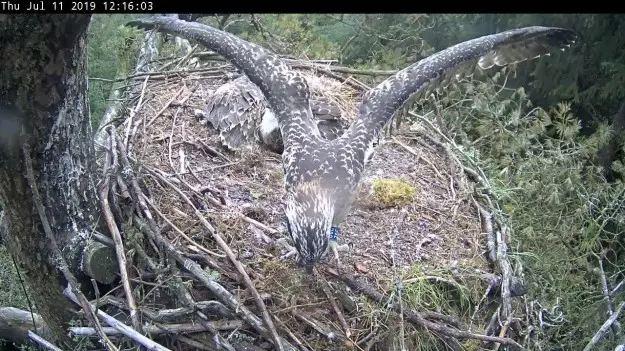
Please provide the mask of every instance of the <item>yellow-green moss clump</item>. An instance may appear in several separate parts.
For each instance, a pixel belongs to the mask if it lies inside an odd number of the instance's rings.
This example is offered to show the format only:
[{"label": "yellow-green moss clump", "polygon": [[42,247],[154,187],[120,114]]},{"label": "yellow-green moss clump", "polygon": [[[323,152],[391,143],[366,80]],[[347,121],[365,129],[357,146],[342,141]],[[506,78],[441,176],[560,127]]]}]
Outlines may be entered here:
[{"label": "yellow-green moss clump", "polygon": [[372,201],[374,205],[382,207],[390,207],[406,205],[412,203],[415,197],[415,188],[405,180],[401,179],[388,179],[378,178],[373,181],[373,192]]}]

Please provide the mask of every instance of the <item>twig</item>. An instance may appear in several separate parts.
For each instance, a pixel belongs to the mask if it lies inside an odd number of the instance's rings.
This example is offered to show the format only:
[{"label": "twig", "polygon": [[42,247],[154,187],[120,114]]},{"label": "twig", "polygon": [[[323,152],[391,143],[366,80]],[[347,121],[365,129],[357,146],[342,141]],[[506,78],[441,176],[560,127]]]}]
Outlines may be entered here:
[{"label": "twig", "polygon": [[172,147],[173,137],[175,126],[175,125],[178,115],[182,109],[181,107],[180,107],[176,109],[176,110],[173,117],[172,124],[170,131],[170,134],[168,142],[168,158],[170,165],[171,168],[174,173],[176,172],[176,168],[173,163],[172,158]]},{"label": "twig", "polygon": [[[214,206],[220,210],[227,210],[231,211],[233,210],[224,205],[218,200],[211,196],[201,191],[202,190],[192,186],[180,177],[177,178],[188,188],[194,192],[206,198],[210,204]],[[279,234],[279,231],[255,220],[247,216],[242,213],[237,211],[234,214],[240,217],[244,221],[255,226],[260,229],[272,234]],[[165,181],[169,181],[162,175],[164,174],[169,177],[170,175],[164,172],[159,171],[152,168],[148,166],[143,167],[156,177]],[[179,177],[182,174],[177,174]]]},{"label": "twig", "polygon": [[496,232],[497,250],[497,262],[502,274],[501,293],[503,310],[502,308],[503,318],[507,318],[511,315],[512,309],[510,286],[512,271],[510,263],[507,257],[507,246],[504,237],[507,232],[507,227],[503,226]]},{"label": "twig", "polygon": [[[200,265],[193,261],[182,256],[173,245],[152,228],[157,226],[151,216],[148,224],[135,217],[135,222],[139,225],[139,229],[161,245],[176,261],[192,274],[203,284],[218,298],[253,328],[267,338],[271,336],[268,331],[263,325],[262,320],[255,315],[246,307],[238,302],[236,298],[220,284],[213,279]],[[281,340],[287,351],[295,351],[296,349],[286,339]]]},{"label": "twig", "polygon": [[[218,297],[255,329],[265,336],[276,337],[277,333],[274,328],[273,332],[269,331],[262,326],[261,320],[245,307],[239,304],[235,297],[222,286],[216,282],[196,263],[183,257],[175,248],[171,243],[158,234],[158,228],[154,219],[150,212],[136,178],[133,172],[129,172],[130,183],[135,194],[135,201],[138,201],[142,212],[148,222],[148,226],[144,225],[140,227],[152,240],[156,241],[165,248],[172,257],[187,270],[193,274]],[[122,142],[117,144],[120,150],[121,162],[125,169],[132,170],[125,147]],[[281,339],[282,345],[285,345],[289,351],[296,350],[287,340]],[[192,205],[196,213],[200,213],[200,217],[203,222],[208,223],[198,210]],[[244,275],[249,281],[249,276],[245,273]],[[183,196],[188,200],[187,195]],[[150,172],[154,175],[156,172]],[[166,183],[173,185],[169,182]]]},{"label": "twig", "polygon": [[[509,327],[512,320],[512,316],[509,316],[504,324],[501,329],[499,335],[500,337],[504,337]],[[494,351],[498,351],[501,344],[497,342],[498,343],[495,343],[492,349]]]},{"label": "twig", "polygon": [[183,57],[182,57],[174,68],[174,70],[176,70],[187,60],[188,60],[191,55],[197,50],[198,46],[198,44],[197,44],[192,47],[192,49]]},{"label": "twig", "polygon": [[229,69],[230,65],[222,65],[217,67],[208,67],[193,69],[188,69],[167,71],[163,71],[143,72],[130,75],[124,78],[117,79],[114,81],[123,81],[136,78],[141,78],[146,76],[150,76],[152,80],[157,76],[185,75],[187,74],[194,73],[206,72],[211,73],[222,73],[225,67]]},{"label": "twig", "polygon": [[[173,333],[197,333],[206,331],[208,329],[200,323],[184,323],[183,324],[155,325],[147,325],[143,327],[145,333],[153,335],[159,335]],[[244,325],[243,321],[239,320],[207,321],[215,330],[232,330],[243,327]],[[93,327],[73,327],[69,331],[76,336],[93,336],[97,335]],[[112,327],[105,327],[102,328],[106,335],[111,336],[125,335],[122,332]]]},{"label": "twig", "polygon": [[350,340],[345,337],[345,335],[340,332],[335,332],[335,330],[327,325],[303,313],[296,310],[291,310],[290,313],[298,319],[311,327],[320,334],[328,339],[333,341],[337,339],[337,338],[341,340],[348,346],[352,346],[353,344]]},{"label": "twig", "polygon": [[411,147],[403,143],[394,136],[390,138],[397,144],[416,157],[418,161],[423,161],[429,165],[440,178],[444,178],[440,172],[434,164],[426,158],[422,157]]},{"label": "twig", "polygon": [[[440,334],[459,339],[473,339],[491,342],[498,342],[503,345],[513,347],[520,350],[523,348],[517,342],[509,338],[504,338],[477,334],[466,331],[451,328],[447,326],[436,323],[426,320],[424,315],[418,312],[408,311],[404,311],[406,319],[413,324],[420,326]],[[372,287],[366,285],[362,282],[357,280],[350,274],[346,272],[337,273],[331,270],[325,269],[325,271],[342,281],[354,290],[361,292],[368,296],[375,301],[379,303],[384,303],[389,298]],[[399,311],[399,306],[392,306],[395,311]]]},{"label": "twig", "polygon": [[33,341],[52,351],[64,351],[33,332],[29,330],[28,333],[28,337]]},{"label": "twig", "polygon": [[328,283],[321,273],[315,268],[314,270],[315,274],[318,278],[318,280],[323,291],[327,297],[331,305],[338,318],[341,325],[345,332],[346,337],[348,338],[352,335],[349,327],[344,317],[344,316],[335,300]]},{"label": "twig", "polygon": [[226,254],[239,273],[243,277],[244,283],[249,290],[262,314],[265,323],[271,334],[276,346],[279,350],[283,350],[280,340],[272,320],[261,297],[242,264],[237,260],[235,255],[228,245],[219,234],[206,219],[184,192],[182,192],[179,188],[156,172],[150,172],[155,176],[159,178],[173,190],[191,207],[198,218],[203,225],[211,234],[214,239]]},{"label": "twig", "polygon": [[302,343],[294,334],[276,315],[273,316],[279,328],[286,332],[293,341],[299,346],[301,350],[306,350],[305,346]]},{"label": "twig", "polygon": [[202,140],[199,141],[206,150],[210,153],[219,157],[220,157],[227,162],[231,162],[231,160],[226,156],[225,155],[209,145]]},{"label": "twig", "polygon": [[115,244],[114,246],[116,253],[120,273],[123,286],[130,311],[130,316],[133,326],[137,331],[141,332],[141,325],[139,321],[136,304],[128,278],[127,265],[123,241],[117,225],[114,219],[110,208],[109,199],[109,188],[110,182],[114,169],[110,170],[111,164],[111,153],[115,153],[117,149],[114,147],[116,143],[116,133],[113,128],[109,128],[110,134],[109,139],[111,143],[111,150],[105,154],[104,173],[103,182],[100,187],[99,196],[104,217]]},{"label": "twig", "polygon": [[174,231],[175,231],[192,244],[196,246],[200,250],[201,250],[210,255],[217,257],[224,258],[228,256],[216,253],[205,248],[200,244],[196,242],[176,226],[144,195],[144,199],[149,206],[168,224],[171,226]]},{"label": "twig", "polygon": [[[201,317],[200,324],[208,329],[208,332],[212,334],[215,342],[227,351],[236,351],[226,338],[223,337],[209,322],[210,322],[208,318],[205,314],[200,311],[197,311],[196,314]],[[239,328],[234,329],[238,330]]]},{"label": "twig", "polygon": [[608,330],[612,325],[619,317],[625,308],[625,302],[621,302],[617,309],[604,323],[588,343],[582,351],[589,351],[598,344],[600,340],[604,337]]},{"label": "twig", "polygon": [[[359,75],[370,76],[389,76],[399,72],[396,70],[385,70],[363,69],[357,69],[344,66],[331,66],[318,63],[318,61],[308,61],[293,59],[289,59],[283,58],[282,60],[293,67],[300,68],[315,69],[319,69],[319,68],[339,73]],[[195,55],[205,60],[218,61],[227,61],[214,52],[211,51],[197,52]]]},{"label": "twig", "polygon": [[185,89],[185,85],[178,90],[178,91],[155,115],[155,116],[145,124],[145,128],[149,127],[156,119],[157,118],[162,114]]},{"label": "twig", "polygon": [[[608,286],[603,265],[603,252],[600,256],[596,255],[598,260],[599,270],[598,272],[600,277],[602,289],[602,293],[608,309],[609,316],[612,316],[614,312],[614,304]],[[615,335],[619,332],[620,326],[617,320],[611,327],[612,330]]]},{"label": "twig", "polygon": [[[490,259],[495,258],[495,262],[502,273],[502,278],[501,289],[503,318],[507,319],[510,315],[512,310],[510,287],[512,269],[507,254],[507,246],[505,238],[508,233],[508,227],[500,219],[494,218],[495,222],[499,226],[498,230],[490,230],[494,234],[488,237],[489,255]],[[459,165],[466,174],[473,178],[474,181],[481,185],[490,196],[482,195],[488,202],[493,209],[496,209],[490,197],[494,195],[491,187],[484,173],[469,156],[465,157],[475,169],[472,169],[462,164],[455,154],[451,151],[450,146],[459,152],[462,152],[456,144],[437,128],[427,119],[409,111],[409,114],[421,120],[445,140],[446,144],[441,142],[426,134],[421,134],[438,146],[443,148],[446,152],[449,158]],[[482,216],[483,218],[492,220],[492,215]],[[488,214],[482,212],[478,206],[478,210],[483,214]],[[493,238],[495,244],[493,247]]]},{"label": "twig", "polygon": [[492,214],[487,211],[474,199],[473,200],[474,206],[477,208],[481,218],[482,225],[482,229],[487,235],[487,240],[488,256],[491,262],[496,262],[497,258],[496,245],[496,241],[495,236],[493,230],[492,219]]},{"label": "twig", "polygon": [[130,110],[129,118],[127,119],[126,124],[127,122],[124,140],[124,144],[125,144],[127,148],[129,145],[129,139],[130,139],[132,123],[135,115],[141,106],[142,104],[147,85],[148,81],[150,77],[148,76],[147,76],[144,81],[142,87],[142,89],[140,95],[139,100],[134,108]]},{"label": "twig", "polygon": [[[98,309],[96,314],[101,318],[110,326],[114,328],[127,337],[137,342],[149,350],[160,351],[171,351],[171,350],[151,340],[120,321],[102,311]],[[66,288],[64,291],[65,296],[71,299],[74,303],[79,304],[78,299],[70,289]],[[93,309],[94,307],[91,303],[87,302],[89,306]]]},{"label": "twig", "polygon": [[611,296],[612,296],[619,292],[623,285],[625,285],[625,280],[624,280],[620,282],[611,290],[610,295]]}]

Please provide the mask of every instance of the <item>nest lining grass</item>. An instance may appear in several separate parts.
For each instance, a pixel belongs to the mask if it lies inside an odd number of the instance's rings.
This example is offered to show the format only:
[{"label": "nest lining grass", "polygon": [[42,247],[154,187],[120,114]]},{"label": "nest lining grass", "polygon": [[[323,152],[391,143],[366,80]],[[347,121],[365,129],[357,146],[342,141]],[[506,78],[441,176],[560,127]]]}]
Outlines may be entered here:
[{"label": "nest lining grass", "polygon": [[[355,349],[392,350],[398,346],[398,325],[405,332],[405,346],[409,349],[443,349],[450,346],[447,338],[407,323],[391,312],[388,305],[376,303],[337,280],[328,278],[329,285],[336,294],[349,329],[347,340],[331,336],[345,331],[338,319],[318,278],[298,268],[293,259],[279,259],[287,251],[275,241],[286,236],[285,218],[280,207],[284,179],[280,156],[252,144],[238,150],[226,150],[221,145],[216,131],[198,121],[194,111],[203,108],[207,97],[228,79],[214,74],[207,79],[199,73],[148,81],[143,92],[143,100],[132,119],[136,126],[128,129],[126,122],[117,129],[121,138],[131,130],[128,152],[135,164],[135,173],[145,181],[152,204],[163,214],[153,216],[166,229],[161,232],[180,252],[192,257],[249,308],[256,311],[252,297],[242,284],[236,282],[237,273],[226,256],[178,193],[142,168],[155,171],[179,187],[218,231],[243,265],[247,267],[255,287],[263,298],[270,313],[303,345],[313,350]],[[471,201],[470,186],[460,185],[447,157],[424,139],[404,128],[380,144],[362,179],[359,196],[341,229],[339,244],[350,243],[350,251],[341,254],[343,268],[355,279],[396,299],[396,282],[402,281],[401,299],[405,310],[430,311],[451,315],[477,331],[483,330],[492,312],[485,311],[481,299],[490,284],[482,276],[493,269],[485,256],[486,242],[479,215]],[[307,72],[306,77],[313,95],[322,95],[334,102],[348,118],[354,119],[357,110],[358,92],[334,79]],[[177,307],[175,288],[144,286],[138,304],[153,310]],[[247,340],[261,349],[269,348],[269,344],[244,325],[222,333],[231,340]],[[195,301],[216,300],[204,286],[183,270],[178,272]],[[208,256],[228,273],[218,272],[198,259],[201,255]],[[331,272],[337,269],[330,253],[323,265]],[[151,280],[158,286],[167,280],[167,273],[160,273]],[[211,333],[195,333],[195,340],[211,340]],[[157,255],[155,247],[145,244],[146,255]],[[472,341],[463,341],[464,348],[479,345]],[[207,197],[218,200],[222,205],[217,209]],[[326,327],[325,331],[315,327],[311,319]],[[192,321],[195,317],[187,316],[177,323]],[[172,229],[167,220],[183,233]],[[146,267],[137,267],[137,271],[146,271]],[[399,202],[396,193],[403,194]]]}]

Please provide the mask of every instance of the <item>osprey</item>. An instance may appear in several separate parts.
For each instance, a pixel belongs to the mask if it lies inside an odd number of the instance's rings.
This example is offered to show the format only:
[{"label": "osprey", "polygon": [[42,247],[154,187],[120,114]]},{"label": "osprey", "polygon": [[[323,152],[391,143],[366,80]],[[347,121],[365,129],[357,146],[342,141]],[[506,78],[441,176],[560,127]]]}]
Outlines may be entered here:
[{"label": "osprey", "polygon": [[[258,86],[251,82],[247,76],[243,75],[221,86],[208,98],[206,107],[203,115],[219,133],[221,144],[230,149],[235,149],[248,142],[255,141],[271,151],[279,154],[283,153],[284,148],[278,120]],[[310,100],[311,112],[322,137],[328,140],[333,140],[339,137],[349,125],[348,120],[342,113],[341,109],[323,95],[323,91]],[[311,76],[308,80],[309,87],[310,83]]]},{"label": "osprey", "polygon": [[363,95],[355,121],[339,138],[328,140],[322,137],[317,124],[313,119],[309,86],[301,73],[290,69],[278,56],[260,46],[241,39],[229,33],[198,23],[192,23],[161,16],[131,21],[128,25],[150,30],[152,29],[196,41],[215,51],[231,62],[255,84],[259,87],[279,122],[284,148],[282,155],[285,180],[284,210],[290,236],[299,255],[299,262],[309,273],[325,254],[330,244],[338,261],[336,238],[338,227],[350,210],[369,155],[373,152],[373,143],[384,127],[408,101],[417,99],[448,83],[453,78],[459,78],[470,73],[477,66],[483,69],[520,62],[548,54],[553,50],[562,50],[574,43],[577,37],[573,31],[561,28],[534,26],[511,30],[466,41],[438,52],[411,65],[391,76]]}]

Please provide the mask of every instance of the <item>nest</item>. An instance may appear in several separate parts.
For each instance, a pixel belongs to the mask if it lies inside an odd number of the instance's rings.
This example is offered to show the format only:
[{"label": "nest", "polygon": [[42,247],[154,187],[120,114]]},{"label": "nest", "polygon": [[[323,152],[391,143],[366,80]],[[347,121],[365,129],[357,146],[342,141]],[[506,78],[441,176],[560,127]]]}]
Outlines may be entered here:
[{"label": "nest", "polygon": [[[436,142],[405,128],[381,142],[363,178],[359,196],[341,229],[339,244],[350,243],[351,251],[341,254],[343,266],[339,273],[331,254],[314,275],[308,275],[290,259],[280,259],[287,252],[278,240],[286,236],[285,221],[280,202],[284,187],[280,157],[255,145],[233,152],[221,147],[216,131],[198,121],[193,110],[204,108],[205,98],[227,79],[215,70],[147,80],[133,98],[136,113],[119,127],[113,138],[121,160],[126,153],[133,169],[124,169],[118,180],[120,189],[131,189],[117,203],[131,199],[134,205],[118,206],[130,225],[125,232],[126,249],[133,248],[138,258],[133,260],[142,283],[134,283],[141,313],[163,324],[196,325],[190,337],[179,334],[183,331],[153,334],[154,339],[166,345],[178,339],[190,349],[218,344],[270,349],[279,335],[286,349],[330,350],[343,349],[391,350],[400,344],[410,349],[467,347],[467,338],[508,345],[517,345],[510,339],[473,334],[465,330],[468,323],[486,327],[495,308],[488,293],[500,285],[501,277],[491,272],[492,263],[484,256],[488,242],[481,217],[472,199],[473,184],[459,175],[458,168]],[[338,80],[306,72],[313,96],[318,93],[338,104],[346,115],[355,116],[358,92]],[[411,186],[410,197],[399,202],[381,201],[374,185],[389,178]],[[121,184],[132,172],[141,188]],[[120,305],[104,307],[112,314]],[[128,239],[131,232],[139,233],[131,243]],[[173,313],[182,307],[185,313]],[[138,201],[145,195],[145,205]],[[116,292],[123,299],[122,288]]]},{"label": "nest", "polygon": [[348,120],[356,117],[359,92],[352,87],[336,79],[330,78],[310,70],[305,71],[301,71],[309,86],[312,97],[320,98],[324,99],[341,110],[341,115],[346,117]]}]

